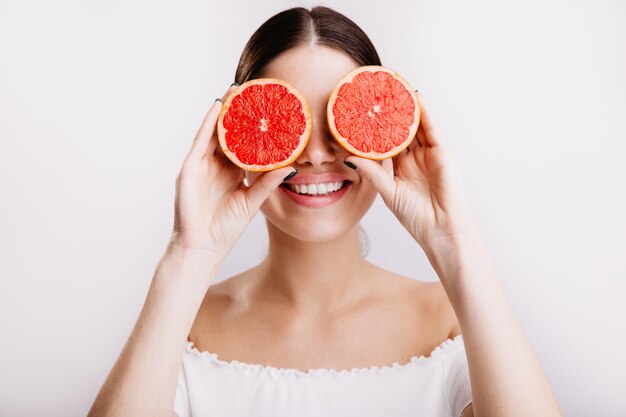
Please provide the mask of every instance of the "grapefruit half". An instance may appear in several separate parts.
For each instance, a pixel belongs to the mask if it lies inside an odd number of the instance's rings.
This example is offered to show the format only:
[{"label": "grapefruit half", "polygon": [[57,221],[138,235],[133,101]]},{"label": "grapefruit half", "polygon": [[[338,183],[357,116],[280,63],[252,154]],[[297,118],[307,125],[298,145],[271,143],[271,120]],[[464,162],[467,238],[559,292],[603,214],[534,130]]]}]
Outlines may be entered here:
[{"label": "grapefruit half", "polygon": [[243,83],[230,94],[223,104],[217,121],[219,143],[226,156],[235,164],[245,170],[252,171],[267,171],[277,169],[290,164],[302,153],[310,137],[312,126],[310,107],[304,97],[290,84],[282,80],[270,78],[258,78]]},{"label": "grapefruit half", "polygon": [[376,160],[388,158],[398,154],[406,148],[414,138],[420,121],[420,109],[418,100],[414,90],[404,78],[396,72],[383,66],[361,66],[351,71],[338,82],[331,94],[327,106],[327,119],[330,131],[337,142],[348,151],[358,156]]}]

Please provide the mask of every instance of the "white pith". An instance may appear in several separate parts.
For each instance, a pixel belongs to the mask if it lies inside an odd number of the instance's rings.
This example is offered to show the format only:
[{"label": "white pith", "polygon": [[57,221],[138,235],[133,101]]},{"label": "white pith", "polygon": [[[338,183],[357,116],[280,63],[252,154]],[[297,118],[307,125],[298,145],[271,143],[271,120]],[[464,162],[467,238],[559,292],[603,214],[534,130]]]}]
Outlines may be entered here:
[{"label": "white pith", "polygon": [[306,184],[286,184],[289,189],[300,194],[315,195],[324,195],[332,193],[337,191],[343,187],[346,181],[339,181],[337,182],[326,183]]}]

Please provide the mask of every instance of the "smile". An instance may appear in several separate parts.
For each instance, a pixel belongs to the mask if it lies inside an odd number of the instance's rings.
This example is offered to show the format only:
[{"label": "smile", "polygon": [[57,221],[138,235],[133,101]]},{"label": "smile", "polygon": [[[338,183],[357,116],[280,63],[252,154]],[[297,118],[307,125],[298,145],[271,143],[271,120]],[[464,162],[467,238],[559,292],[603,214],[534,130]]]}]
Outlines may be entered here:
[{"label": "smile", "polygon": [[343,181],[311,184],[294,184],[282,183],[279,188],[294,202],[300,205],[311,207],[324,207],[334,203],[342,198],[351,187],[352,182],[348,180]]},{"label": "smile", "polygon": [[346,180],[344,181],[333,182],[327,183],[305,184],[286,184],[291,190],[299,194],[316,195],[326,195],[331,193],[336,192],[342,188],[348,181]]}]

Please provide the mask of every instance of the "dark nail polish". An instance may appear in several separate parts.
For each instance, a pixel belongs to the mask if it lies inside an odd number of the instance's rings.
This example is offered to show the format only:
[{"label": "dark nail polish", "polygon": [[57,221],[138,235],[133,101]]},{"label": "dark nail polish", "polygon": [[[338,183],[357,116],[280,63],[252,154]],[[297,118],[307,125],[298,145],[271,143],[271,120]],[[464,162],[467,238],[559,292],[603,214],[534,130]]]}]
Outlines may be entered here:
[{"label": "dark nail polish", "polygon": [[215,99],[215,102],[220,101],[218,102],[222,102],[221,97],[220,99],[219,97]]},{"label": "dark nail polish", "polygon": [[345,165],[351,168],[351,169],[355,169],[356,171],[357,167],[355,164],[354,164],[348,161],[343,161]]},{"label": "dark nail polish", "polygon": [[238,83],[234,82],[229,86],[232,87],[234,86],[237,87],[240,85]]},{"label": "dark nail polish", "polygon": [[283,181],[287,181],[295,176],[299,171],[296,168],[296,170],[287,175],[283,180]]}]

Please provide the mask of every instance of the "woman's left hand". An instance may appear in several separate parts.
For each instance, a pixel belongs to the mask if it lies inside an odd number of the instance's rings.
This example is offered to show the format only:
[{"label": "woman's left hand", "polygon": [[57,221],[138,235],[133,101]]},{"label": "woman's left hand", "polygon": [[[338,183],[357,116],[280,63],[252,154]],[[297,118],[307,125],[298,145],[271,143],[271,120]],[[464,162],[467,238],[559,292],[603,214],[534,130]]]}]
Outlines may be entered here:
[{"label": "woman's left hand", "polygon": [[344,159],[357,166],[357,171],[377,189],[385,203],[409,232],[421,246],[446,244],[456,236],[464,231],[466,226],[473,223],[461,176],[456,167],[450,152],[442,142],[419,93],[417,93],[421,112],[419,125],[416,135],[410,145],[399,154],[392,157],[394,177],[377,161],[359,157],[355,155],[349,155]]}]

